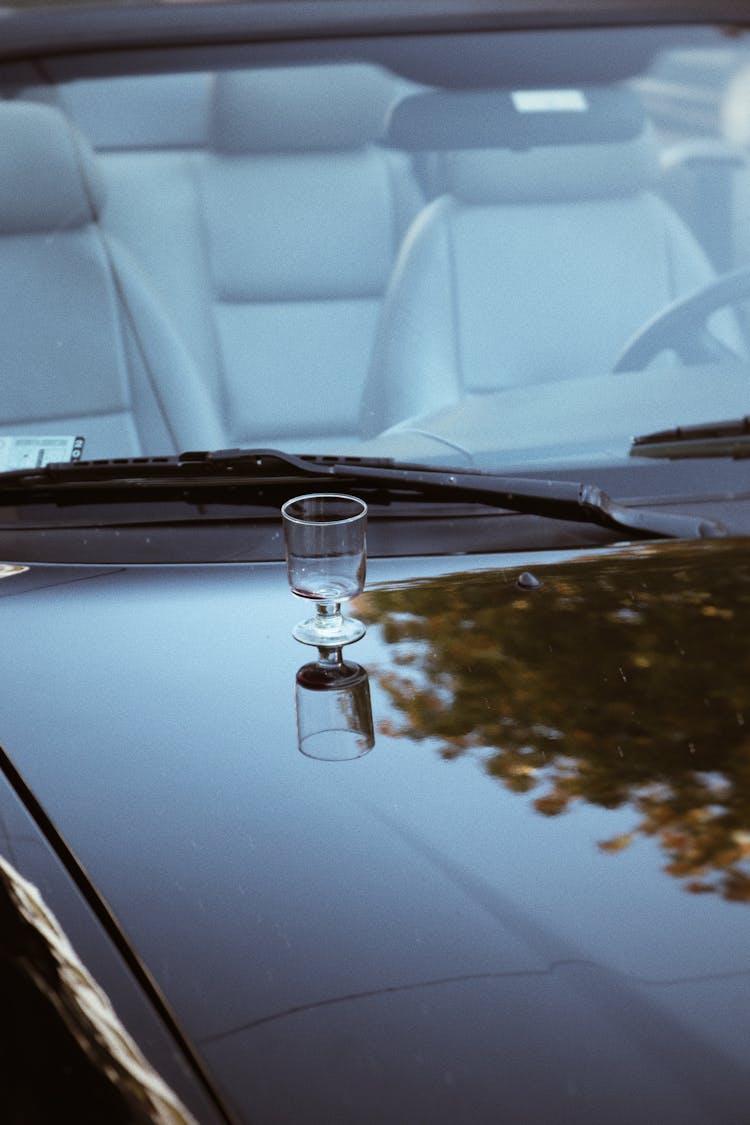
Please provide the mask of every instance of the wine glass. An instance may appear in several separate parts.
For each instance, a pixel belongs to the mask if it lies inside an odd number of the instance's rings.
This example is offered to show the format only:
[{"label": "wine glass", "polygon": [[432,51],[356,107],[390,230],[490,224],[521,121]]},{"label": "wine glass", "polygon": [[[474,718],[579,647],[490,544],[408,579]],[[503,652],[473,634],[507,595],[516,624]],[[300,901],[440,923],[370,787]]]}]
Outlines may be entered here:
[{"label": "wine glass", "polygon": [[349,495],[324,493],[304,495],[290,499],[282,507],[289,583],[293,593],[316,602],[316,615],[296,625],[293,630],[294,637],[303,643],[331,648],[348,644],[362,638],[366,627],[356,619],[343,617],[341,604],[362,592],[365,580],[366,562],[366,541],[365,537],[367,506],[361,499]]}]

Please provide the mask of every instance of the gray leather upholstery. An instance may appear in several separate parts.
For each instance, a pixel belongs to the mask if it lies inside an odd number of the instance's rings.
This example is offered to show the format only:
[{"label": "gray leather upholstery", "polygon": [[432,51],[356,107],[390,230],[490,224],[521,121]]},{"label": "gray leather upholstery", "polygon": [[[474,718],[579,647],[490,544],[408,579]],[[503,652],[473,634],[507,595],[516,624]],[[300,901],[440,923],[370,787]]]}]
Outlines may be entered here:
[{"label": "gray leather upholstery", "polygon": [[[180,73],[125,75],[105,78],[81,79],[58,86],[59,105],[75,122],[97,152],[112,152],[126,150],[158,151],[201,148],[207,145],[214,76],[207,72],[178,72]],[[45,100],[45,87],[34,90],[35,100]]]},{"label": "gray leather upholstery", "polygon": [[[587,110],[519,113],[512,135],[513,148],[459,149],[472,134],[468,116],[479,106],[486,115],[489,95],[439,95],[440,126],[429,130],[429,95],[421,97],[420,114],[409,114],[408,99],[395,110],[397,139],[416,149],[415,123],[422,123],[433,144],[439,137],[445,149],[429,156],[428,172],[443,193],[417,217],[405,241],[388,293],[363,403],[361,431],[368,436],[409,418],[429,413],[469,395],[608,371],[629,337],[667,302],[694,289],[713,275],[705,256],[685,226],[652,189],[658,175],[656,146],[650,128],[634,110],[630,91],[615,92],[606,112],[591,115],[591,142],[586,142]],[[508,113],[507,93],[497,93],[499,113]],[[529,138],[524,146],[522,131],[528,121]],[[611,121],[611,140],[602,130]]]},{"label": "gray leather upholstery", "polygon": [[[211,154],[198,176],[214,299],[214,319],[223,383],[226,430],[232,441],[244,444],[265,440],[284,445],[338,446],[357,431],[359,408],[378,315],[400,237],[421,202],[404,157],[381,150],[374,144],[395,88],[376,68],[354,65],[334,69],[326,66],[225,74],[217,76]],[[304,387],[304,410],[298,410],[299,387]]]},{"label": "gray leather upholstery", "polygon": [[[193,356],[221,414],[222,445],[282,445],[289,448],[334,449],[357,434],[360,402],[381,304],[401,237],[423,202],[408,156],[382,149],[375,142],[400,85],[378,68],[355,64],[339,67],[313,66],[221,73],[214,80],[206,149],[165,152],[133,151],[106,155],[105,168],[110,193],[104,221],[136,253]],[[300,387],[304,387],[304,410],[297,409]]]},{"label": "gray leather upholstery", "polygon": [[0,353],[3,362],[4,432],[19,435],[84,435],[86,456],[97,457],[162,452],[215,442],[220,434],[212,404],[188,355],[128,255],[101,231],[99,220],[104,191],[90,146],[59,111],[47,106],[19,102],[0,104],[0,289],[4,313],[0,321]]},{"label": "gray leather upholstery", "polygon": [[359,149],[381,135],[386,113],[395,97],[397,88],[392,77],[380,69],[359,64],[340,64],[328,66],[285,67],[263,70],[227,72],[217,76],[211,126],[213,150],[228,155],[351,151]]}]

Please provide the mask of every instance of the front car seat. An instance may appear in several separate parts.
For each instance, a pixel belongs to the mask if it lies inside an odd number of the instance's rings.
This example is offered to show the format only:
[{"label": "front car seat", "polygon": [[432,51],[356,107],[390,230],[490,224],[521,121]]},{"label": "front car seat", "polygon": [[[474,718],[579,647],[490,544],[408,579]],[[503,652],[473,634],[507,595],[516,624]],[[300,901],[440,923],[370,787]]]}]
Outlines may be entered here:
[{"label": "front car seat", "polygon": [[0,105],[0,286],[3,305],[0,332],[5,410],[2,433],[17,435],[83,435],[86,458],[173,453],[185,448],[213,447],[222,443],[217,415],[191,358],[170,325],[143,276],[123,248],[103,231],[99,222],[105,191],[94,156],[87,142],[59,110],[38,103],[10,102]]},{"label": "front car seat", "polygon": [[407,97],[395,106],[389,123],[388,142],[399,147],[432,154],[422,158],[438,195],[413,222],[392,275],[363,399],[361,430],[364,437],[445,407],[468,395],[607,372],[632,334],[661,308],[714,277],[709,261],[685,225],[653,190],[659,172],[656,138],[634,93],[624,87],[563,91],[432,92]]}]

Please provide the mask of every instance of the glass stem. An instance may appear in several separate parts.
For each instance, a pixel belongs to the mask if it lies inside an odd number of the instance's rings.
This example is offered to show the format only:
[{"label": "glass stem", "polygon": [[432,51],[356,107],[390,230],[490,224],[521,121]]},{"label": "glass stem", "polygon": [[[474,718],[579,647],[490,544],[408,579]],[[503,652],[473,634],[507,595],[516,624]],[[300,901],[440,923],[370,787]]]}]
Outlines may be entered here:
[{"label": "glass stem", "polygon": [[318,602],[316,605],[317,623],[322,635],[323,634],[336,631],[341,628],[342,616],[339,602]]},{"label": "glass stem", "polygon": [[318,662],[322,669],[329,672],[341,672],[343,668],[342,650],[341,647],[333,647],[329,648],[320,646],[318,648],[319,657]]}]

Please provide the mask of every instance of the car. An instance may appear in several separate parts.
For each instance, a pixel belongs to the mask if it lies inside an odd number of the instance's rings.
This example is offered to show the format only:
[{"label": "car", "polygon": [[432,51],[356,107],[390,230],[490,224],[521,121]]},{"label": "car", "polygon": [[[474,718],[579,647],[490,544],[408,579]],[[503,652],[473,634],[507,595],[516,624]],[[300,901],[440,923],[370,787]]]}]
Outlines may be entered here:
[{"label": "car", "polygon": [[745,0],[433,0],[110,5],[4,8],[0,51],[0,632],[0,898],[3,1119],[12,1122],[489,1123],[744,1122],[750,1086],[750,408],[749,20]]}]

